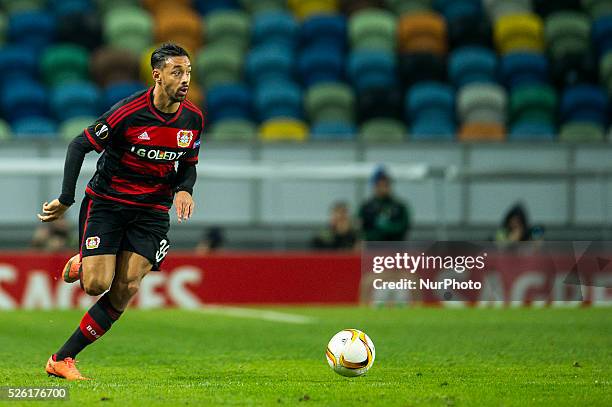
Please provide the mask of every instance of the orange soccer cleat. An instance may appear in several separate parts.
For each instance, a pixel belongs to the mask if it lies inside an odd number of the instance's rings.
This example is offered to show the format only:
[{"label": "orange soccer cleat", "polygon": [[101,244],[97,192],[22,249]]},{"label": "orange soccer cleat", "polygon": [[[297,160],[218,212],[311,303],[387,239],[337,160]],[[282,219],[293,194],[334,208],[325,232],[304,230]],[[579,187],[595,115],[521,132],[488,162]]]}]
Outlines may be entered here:
[{"label": "orange soccer cleat", "polygon": [[67,379],[68,380],[92,380],[81,375],[75,364],[77,361],[69,357],[65,358],[64,360],[58,361],[53,360],[53,356],[51,356],[48,361],[46,365],[46,371],[49,376],[54,376]]},{"label": "orange soccer cleat", "polygon": [[62,277],[64,281],[68,283],[72,283],[80,280],[81,270],[81,263],[80,254],[76,254],[76,255],[70,258],[66,264],[62,272]]}]

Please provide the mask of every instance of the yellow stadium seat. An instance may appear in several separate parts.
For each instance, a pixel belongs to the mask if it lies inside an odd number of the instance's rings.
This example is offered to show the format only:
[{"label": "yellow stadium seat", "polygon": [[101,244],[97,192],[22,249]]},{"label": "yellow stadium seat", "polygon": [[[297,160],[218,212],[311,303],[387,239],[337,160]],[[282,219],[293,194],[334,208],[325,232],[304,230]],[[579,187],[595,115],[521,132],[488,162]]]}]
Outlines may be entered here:
[{"label": "yellow stadium seat", "polygon": [[495,25],[494,31],[495,43],[500,53],[504,54],[516,51],[531,51],[542,52],[544,48],[543,22],[536,14],[521,14],[507,15],[499,18]]},{"label": "yellow stadium seat", "polygon": [[305,142],[307,139],[309,131],[307,126],[304,122],[293,119],[284,118],[280,119],[272,119],[265,122],[260,126],[260,137],[263,142],[281,142],[286,141],[301,142]]},{"label": "yellow stadium seat", "polygon": [[505,141],[505,130],[504,126],[498,123],[491,123],[474,122],[470,123],[465,123],[462,127],[459,133],[458,140],[461,142],[501,142]]},{"label": "yellow stadium seat", "polygon": [[303,20],[313,15],[335,13],[339,10],[338,0],[289,0],[289,6],[296,18]]}]

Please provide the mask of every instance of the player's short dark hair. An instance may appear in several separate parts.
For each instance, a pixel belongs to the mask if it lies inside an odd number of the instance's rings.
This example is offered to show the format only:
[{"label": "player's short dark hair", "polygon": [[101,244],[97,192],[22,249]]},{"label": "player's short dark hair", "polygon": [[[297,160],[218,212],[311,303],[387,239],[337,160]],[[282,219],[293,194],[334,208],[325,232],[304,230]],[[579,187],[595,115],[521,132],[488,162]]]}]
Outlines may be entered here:
[{"label": "player's short dark hair", "polygon": [[151,67],[154,69],[160,69],[164,67],[166,61],[169,57],[180,56],[185,56],[189,58],[189,54],[185,49],[178,45],[174,43],[164,43],[153,52],[151,56]]}]

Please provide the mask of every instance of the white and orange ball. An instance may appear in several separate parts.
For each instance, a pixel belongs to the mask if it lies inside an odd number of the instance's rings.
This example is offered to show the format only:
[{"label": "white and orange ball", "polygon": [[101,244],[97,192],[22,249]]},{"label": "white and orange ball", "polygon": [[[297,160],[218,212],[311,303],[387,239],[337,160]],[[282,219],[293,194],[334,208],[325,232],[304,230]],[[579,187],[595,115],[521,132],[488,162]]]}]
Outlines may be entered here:
[{"label": "white and orange ball", "polygon": [[375,359],[375,348],[373,343],[369,337],[362,331],[355,329],[344,329],[332,337],[326,349],[326,357],[329,365],[335,372],[343,376],[354,377],[364,375],[371,367]]}]

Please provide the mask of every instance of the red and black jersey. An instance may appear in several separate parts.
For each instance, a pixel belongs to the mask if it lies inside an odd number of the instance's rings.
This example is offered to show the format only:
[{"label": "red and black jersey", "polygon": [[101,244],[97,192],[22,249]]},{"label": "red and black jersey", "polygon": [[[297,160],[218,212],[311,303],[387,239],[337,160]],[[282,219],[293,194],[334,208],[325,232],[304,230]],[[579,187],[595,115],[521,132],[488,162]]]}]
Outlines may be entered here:
[{"label": "red and black jersey", "polygon": [[153,87],[124,99],[115,105],[83,132],[94,149],[102,155],[98,161],[96,173],[86,187],[86,194],[92,197],[110,200],[130,205],[134,205],[168,211],[172,205],[176,173],[177,162],[197,164],[204,119],[202,112],[188,100],[183,101],[175,114],[161,113],[153,104]]}]

